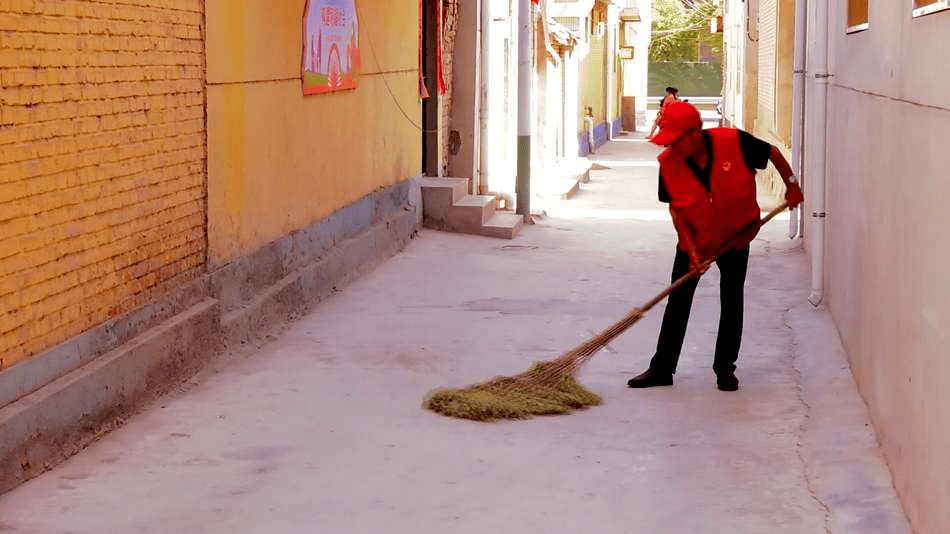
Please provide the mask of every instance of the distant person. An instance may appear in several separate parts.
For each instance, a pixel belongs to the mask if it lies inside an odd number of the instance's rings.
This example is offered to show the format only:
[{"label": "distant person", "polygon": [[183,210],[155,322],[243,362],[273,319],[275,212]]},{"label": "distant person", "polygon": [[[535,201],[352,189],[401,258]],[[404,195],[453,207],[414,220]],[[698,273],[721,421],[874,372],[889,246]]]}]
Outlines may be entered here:
[{"label": "distant person", "polygon": [[[756,170],[766,168],[771,160],[786,185],[785,200],[792,209],[804,199],[801,190],[787,161],[776,147],[741,130],[730,128],[703,129],[700,113],[692,104],[675,102],[665,106],[659,133],[651,141],[656,144],[669,147],[658,156],[659,166],[658,200],[668,203],[678,238],[671,278],[673,282],[694,269],[702,269],[704,263],[736,237],[741,240],[714,261],[720,271],[720,295],[721,311],[713,365],[719,390],[736,391],[739,383],[735,372],[742,335],[744,303],[744,287],[749,257],[749,245],[756,234],[737,236],[738,231],[760,220],[760,210],[756,200]],[[630,388],[641,388],[672,385],[686,330],[694,294],[699,280],[697,276],[670,293],[663,317],[656,350],[647,370],[627,383]]]},{"label": "distant person", "polygon": [[673,102],[679,101],[678,96],[678,90],[676,87],[668,86],[665,90],[665,95],[660,103],[658,112],[654,122],[649,133],[645,138],[649,140],[654,137],[654,133],[660,125],[660,123],[663,111],[666,105]]}]

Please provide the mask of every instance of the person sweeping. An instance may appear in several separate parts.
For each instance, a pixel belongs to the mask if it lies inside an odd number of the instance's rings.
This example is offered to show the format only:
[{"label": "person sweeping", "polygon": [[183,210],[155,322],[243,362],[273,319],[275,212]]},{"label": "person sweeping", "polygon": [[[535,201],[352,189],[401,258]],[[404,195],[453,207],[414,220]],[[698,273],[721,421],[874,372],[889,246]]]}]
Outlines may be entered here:
[{"label": "person sweeping", "polygon": [[[744,131],[733,128],[703,129],[701,117],[696,107],[684,102],[672,102],[664,106],[659,132],[651,142],[668,148],[659,155],[659,200],[668,203],[678,238],[671,279],[675,281],[711,258],[742,229],[759,220],[760,210],[756,200],[756,170],[766,168],[770,160],[786,185],[785,199],[789,208],[795,208],[804,198],[789,163],[776,147]],[[714,260],[721,273],[720,290],[721,312],[713,364],[719,390],[736,391],[739,383],[735,373],[742,333],[744,301],[744,287],[749,257],[749,245],[755,237],[755,229],[743,236],[735,245]],[[642,388],[672,385],[684,339],[693,298],[700,277],[695,277],[669,294],[655,352],[646,371],[628,381],[629,388]]]},{"label": "person sweeping", "polygon": [[[699,278],[714,261],[722,273],[721,295],[723,308],[714,364],[720,389],[732,391],[739,387],[734,373],[742,327],[743,290],[750,244],[761,226],[790,206],[797,206],[802,200],[802,194],[787,163],[775,147],[742,131],[722,128],[703,130],[699,112],[689,103],[673,103],[664,117],[656,143],[670,147],[660,155],[660,199],[669,203],[679,238],[670,285],[612,325],[552,361],[536,362],[529,370],[511,377],[499,376],[489,381],[462,388],[439,388],[426,395],[423,407],[444,415],[479,421],[526,418],[531,416],[560,414],[600,404],[601,398],[576,382],[577,371],[599,350],[633,325],[649,310],[666,298],[670,299],[664,317],[657,351],[648,370],[627,383],[634,388],[670,385],[682,345],[693,295]],[[787,185],[786,201],[761,218],[755,198],[755,169],[765,168],[770,160],[774,163]]]}]

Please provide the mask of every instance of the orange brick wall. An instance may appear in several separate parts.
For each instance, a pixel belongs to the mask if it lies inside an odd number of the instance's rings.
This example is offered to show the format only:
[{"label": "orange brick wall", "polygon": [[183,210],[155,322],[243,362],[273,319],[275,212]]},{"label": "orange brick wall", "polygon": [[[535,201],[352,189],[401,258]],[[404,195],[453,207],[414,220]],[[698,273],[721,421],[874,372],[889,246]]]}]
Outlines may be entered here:
[{"label": "orange brick wall", "polygon": [[112,317],[154,300],[173,288],[204,273],[206,252],[206,202],[205,61],[203,38],[204,0],[0,0],[0,283],[0,369],[76,335]]}]

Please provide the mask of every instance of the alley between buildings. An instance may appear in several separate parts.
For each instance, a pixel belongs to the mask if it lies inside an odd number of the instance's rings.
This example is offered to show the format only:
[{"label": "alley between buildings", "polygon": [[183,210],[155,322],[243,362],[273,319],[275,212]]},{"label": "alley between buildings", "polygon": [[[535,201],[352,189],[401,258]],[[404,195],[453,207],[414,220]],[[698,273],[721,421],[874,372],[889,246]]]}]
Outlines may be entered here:
[{"label": "alley between buildings", "polygon": [[705,274],[698,291],[674,387],[631,390],[625,381],[647,367],[662,317],[662,304],[599,353],[582,371],[578,380],[604,398],[604,404],[568,415],[489,424],[447,418],[421,408],[426,393],[438,387],[456,387],[522,371],[536,361],[556,358],[659,292],[667,285],[675,238],[665,207],[656,200],[656,149],[634,134],[604,144],[593,157],[592,177],[571,200],[539,199],[536,209],[546,212],[512,241],[423,230],[404,251],[357,280],[273,337],[225,356],[179,393],[160,400],[67,462],[0,497],[0,531],[43,534],[210,533],[579,533],[910,533],[829,314],[808,304],[808,266],[799,240],[787,239],[787,217],[771,221],[753,244],[747,285],[745,334],[737,372],[741,385],[736,393],[718,392],[711,368],[719,308],[716,268]]}]

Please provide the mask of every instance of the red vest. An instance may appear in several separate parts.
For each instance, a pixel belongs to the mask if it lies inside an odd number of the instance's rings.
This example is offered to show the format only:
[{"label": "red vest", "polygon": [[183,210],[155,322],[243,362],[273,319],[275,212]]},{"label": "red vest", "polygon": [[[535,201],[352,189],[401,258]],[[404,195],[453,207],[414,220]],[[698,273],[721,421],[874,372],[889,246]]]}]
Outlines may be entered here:
[{"label": "red vest", "polygon": [[[760,219],[760,210],[756,200],[755,171],[748,168],[740,147],[738,131],[730,128],[714,128],[706,130],[712,141],[712,154],[710,182],[710,191],[706,189],[686,162],[669,157],[669,150],[663,152],[658,158],[664,183],[671,200],[671,209],[675,216],[689,223],[696,231],[696,245],[705,256],[714,253],[746,226]],[[735,247],[740,248],[749,244],[755,236],[750,235]],[[680,232],[679,245],[682,250],[688,250],[686,240]]]}]

